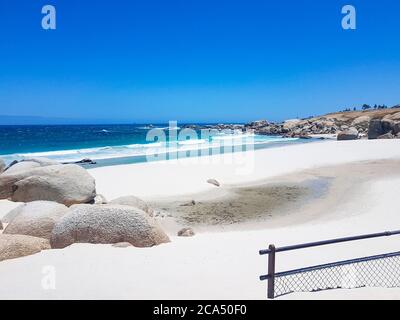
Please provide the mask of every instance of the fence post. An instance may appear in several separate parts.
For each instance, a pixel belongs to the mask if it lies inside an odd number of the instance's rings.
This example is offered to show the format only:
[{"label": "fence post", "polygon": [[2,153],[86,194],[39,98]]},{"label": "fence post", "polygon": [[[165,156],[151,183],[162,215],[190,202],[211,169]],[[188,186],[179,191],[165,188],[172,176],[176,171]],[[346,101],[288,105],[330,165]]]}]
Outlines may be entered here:
[{"label": "fence post", "polygon": [[269,299],[274,299],[275,297],[274,286],[275,288],[275,257],[276,249],[275,245],[271,244],[269,247],[270,252],[268,255],[268,277],[269,275],[268,282],[268,288],[267,295]]}]

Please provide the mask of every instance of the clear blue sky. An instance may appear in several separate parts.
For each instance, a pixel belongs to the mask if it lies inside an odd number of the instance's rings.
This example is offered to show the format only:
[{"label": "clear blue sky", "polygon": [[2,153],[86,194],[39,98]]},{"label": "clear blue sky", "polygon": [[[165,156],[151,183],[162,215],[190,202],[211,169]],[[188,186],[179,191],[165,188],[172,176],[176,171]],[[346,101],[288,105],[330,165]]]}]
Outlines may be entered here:
[{"label": "clear blue sky", "polygon": [[[100,1],[80,0],[0,0],[0,115],[35,116],[90,119],[102,119],[106,122],[164,122],[170,120],[185,122],[240,122],[264,118],[275,120],[319,114],[365,103],[394,105],[400,103],[400,1],[396,0],[291,0],[240,0],[104,0]],[[357,8],[357,31],[344,31],[341,27],[341,6],[351,3]],[[41,7],[46,4],[53,4],[57,10],[57,30],[47,32],[41,28]]]}]

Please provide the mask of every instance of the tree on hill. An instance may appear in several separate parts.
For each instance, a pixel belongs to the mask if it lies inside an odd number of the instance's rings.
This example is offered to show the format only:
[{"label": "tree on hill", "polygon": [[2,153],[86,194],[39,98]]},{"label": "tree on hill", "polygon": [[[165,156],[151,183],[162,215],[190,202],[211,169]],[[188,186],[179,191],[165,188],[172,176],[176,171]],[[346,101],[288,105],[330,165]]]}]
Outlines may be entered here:
[{"label": "tree on hill", "polygon": [[362,110],[366,110],[371,109],[371,106],[367,104],[365,104],[362,106]]}]

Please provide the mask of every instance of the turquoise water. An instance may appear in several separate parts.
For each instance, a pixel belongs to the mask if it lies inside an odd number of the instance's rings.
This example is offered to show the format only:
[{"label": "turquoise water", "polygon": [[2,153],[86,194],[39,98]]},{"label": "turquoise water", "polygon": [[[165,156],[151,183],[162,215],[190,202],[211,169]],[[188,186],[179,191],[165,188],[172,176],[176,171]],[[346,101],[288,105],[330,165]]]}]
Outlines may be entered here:
[{"label": "turquoise water", "polygon": [[58,125],[56,126],[0,126],[0,156],[8,163],[13,160],[34,157],[45,157],[63,162],[72,162],[87,158],[95,160],[101,165],[111,165],[115,164],[147,161],[149,155],[161,154],[170,155],[178,152],[186,153],[190,156],[203,155],[206,150],[219,150],[223,152],[230,152],[243,151],[253,148],[257,149],[282,145],[305,142],[304,140],[284,138],[280,137],[254,135],[231,131],[204,130],[206,131],[170,128],[166,125],[160,125],[155,127],[143,125]]}]

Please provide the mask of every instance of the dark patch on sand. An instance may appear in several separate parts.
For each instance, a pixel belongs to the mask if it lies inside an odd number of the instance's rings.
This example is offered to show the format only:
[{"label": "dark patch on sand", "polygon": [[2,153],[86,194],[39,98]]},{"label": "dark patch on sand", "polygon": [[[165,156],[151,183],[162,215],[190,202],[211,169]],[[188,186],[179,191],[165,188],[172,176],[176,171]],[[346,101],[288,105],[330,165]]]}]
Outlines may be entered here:
[{"label": "dark patch on sand", "polygon": [[153,207],[173,217],[179,223],[185,225],[229,225],[254,220],[264,220],[282,212],[288,212],[292,206],[300,204],[312,194],[312,188],[308,185],[295,185],[278,184],[274,185],[267,185],[247,187],[235,188],[229,190],[229,195],[218,199],[203,201],[195,201],[195,205],[182,205],[189,201],[179,201],[159,203],[152,203]]}]

